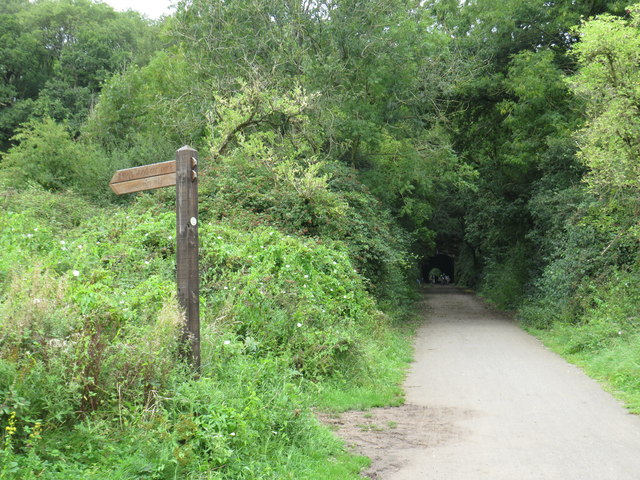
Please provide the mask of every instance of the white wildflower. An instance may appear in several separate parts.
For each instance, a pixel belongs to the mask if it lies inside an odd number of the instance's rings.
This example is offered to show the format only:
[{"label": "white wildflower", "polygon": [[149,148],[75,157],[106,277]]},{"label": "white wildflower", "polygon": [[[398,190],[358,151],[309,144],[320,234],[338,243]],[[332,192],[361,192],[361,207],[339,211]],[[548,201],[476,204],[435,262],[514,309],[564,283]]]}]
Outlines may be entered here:
[{"label": "white wildflower", "polygon": [[77,270],[73,270],[72,273],[74,277],[78,277],[80,274],[81,273]]}]

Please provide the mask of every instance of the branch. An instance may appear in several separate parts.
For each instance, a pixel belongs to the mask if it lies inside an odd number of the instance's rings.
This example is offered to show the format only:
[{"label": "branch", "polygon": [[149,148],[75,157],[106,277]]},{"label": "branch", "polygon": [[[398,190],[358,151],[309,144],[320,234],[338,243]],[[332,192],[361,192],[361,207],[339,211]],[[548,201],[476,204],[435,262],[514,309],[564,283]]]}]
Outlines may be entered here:
[{"label": "branch", "polygon": [[228,133],[218,150],[214,155],[213,158],[216,159],[223,155],[232,139],[241,131],[249,126],[256,125],[262,122],[262,119],[254,120],[256,113],[255,111],[251,113],[248,119],[236,126],[232,131]]}]

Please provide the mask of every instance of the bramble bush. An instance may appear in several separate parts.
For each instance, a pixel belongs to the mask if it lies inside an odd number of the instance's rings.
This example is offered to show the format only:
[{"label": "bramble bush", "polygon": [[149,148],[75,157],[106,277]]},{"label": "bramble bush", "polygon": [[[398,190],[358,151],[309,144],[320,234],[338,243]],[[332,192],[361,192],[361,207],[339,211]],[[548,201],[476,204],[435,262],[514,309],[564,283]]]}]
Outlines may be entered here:
[{"label": "bramble bush", "polygon": [[338,244],[331,245],[284,235],[274,229],[258,228],[250,233],[242,233],[221,226],[205,225],[201,230],[204,248],[202,288],[208,300],[207,308],[215,312],[216,321],[207,327],[233,333],[233,342],[240,342],[257,354],[275,353],[289,355],[294,368],[311,378],[328,375],[344,366],[343,362],[355,360],[364,337],[372,330],[377,322],[385,323],[384,315],[375,309],[375,305],[366,292],[362,279],[353,268],[346,251]]},{"label": "bramble bush", "polygon": [[480,294],[500,308],[513,310],[519,305],[526,288],[532,264],[529,250],[530,246],[526,244],[518,244],[508,249],[506,253],[499,258],[492,259],[485,268],[480,285]]}]

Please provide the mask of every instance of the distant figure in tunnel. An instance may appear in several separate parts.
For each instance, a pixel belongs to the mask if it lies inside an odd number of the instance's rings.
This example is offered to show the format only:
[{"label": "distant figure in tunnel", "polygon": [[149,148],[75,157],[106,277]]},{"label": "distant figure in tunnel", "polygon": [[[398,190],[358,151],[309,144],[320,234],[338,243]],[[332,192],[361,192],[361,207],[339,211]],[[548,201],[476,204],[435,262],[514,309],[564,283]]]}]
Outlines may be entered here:
[{"label": "distant figure in tunnel", "polygon": [[422,271],[425,279],[428,279],[429,283],[433,284],[437,283],[445,285],[452,284],[455,280],[455,261],[454,257],[440,253],[437,254],[424,260],[422,267]]},{"label": "distant figure in tunnel", "polygon": [[429,272],[429,283],[434,284],[439,281],[440,277],[443,273],[437,268],[432,268]]}]

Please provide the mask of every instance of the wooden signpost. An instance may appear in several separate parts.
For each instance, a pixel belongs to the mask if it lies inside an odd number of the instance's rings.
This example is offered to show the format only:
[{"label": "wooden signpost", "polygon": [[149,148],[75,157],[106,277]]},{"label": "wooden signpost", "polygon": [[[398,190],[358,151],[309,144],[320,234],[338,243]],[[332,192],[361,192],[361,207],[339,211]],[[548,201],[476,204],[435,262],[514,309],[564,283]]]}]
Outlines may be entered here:
[{"label": "wooden signpost", "polygon": [[183,349],[196,372],[200,367],[199,285],[198,250],[198,168],[197,151],[187,145],[176,151],[176,160],[130,168],[116,171],[109,184],[112,190],[119,195],[176,185],[176,260],[178,299],[181,307],[185,313],[186,324],[183,329]]},{"label": "wooden signpost", "polygon": [[126,169],[116,171],[109,184],[112,189],[117,195],[142,191],[169,186],[176,185],[176,160],[164,162]]}]

